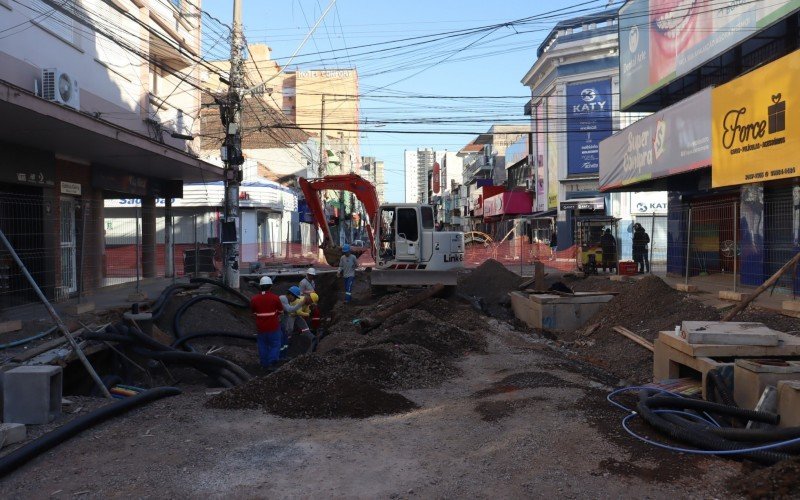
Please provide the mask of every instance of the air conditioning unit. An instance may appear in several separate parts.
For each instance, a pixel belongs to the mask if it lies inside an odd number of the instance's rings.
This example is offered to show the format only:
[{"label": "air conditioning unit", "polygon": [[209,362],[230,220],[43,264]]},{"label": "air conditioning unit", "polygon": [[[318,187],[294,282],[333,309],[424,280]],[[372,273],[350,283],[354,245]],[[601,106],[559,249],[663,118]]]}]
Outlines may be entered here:
[{"label": "air conditioning unit", "polygon": [[48,100],[57,102],[75,109],[80,109],[79,88],[78,81],[70,75],[53,68],[42,69],[42,97]]}]

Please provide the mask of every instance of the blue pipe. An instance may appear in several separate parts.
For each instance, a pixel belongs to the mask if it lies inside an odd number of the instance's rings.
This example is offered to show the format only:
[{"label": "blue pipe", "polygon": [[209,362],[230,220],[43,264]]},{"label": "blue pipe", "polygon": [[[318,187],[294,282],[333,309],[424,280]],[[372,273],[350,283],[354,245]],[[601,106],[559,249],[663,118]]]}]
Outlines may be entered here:
[{"label": "blue pipe", "polygon": [[[633,413],[624,417],[622,421],[623,428],[632,436],[648,444],[664,449],[677,452],[701,455],[733,455],[771,450],[793,445],[800,444],[800,438],[796,438],[760,446],[733,450],[703,450],[683,448],[668,445],[654,441],[638,434],[629,427],[628,422],[639,414]],[[655,413],[664,413],[664,410],[654,410]]]},{"label": "blue pipe", "polygon": [[4,344],[0,344],[0,350],[14,347],[25,344],[32,341],[46,336],[51,334],[57,330],[55,326],[50,329],[44,332],[39,333],[29,337],[21,339],[8,343]]}]

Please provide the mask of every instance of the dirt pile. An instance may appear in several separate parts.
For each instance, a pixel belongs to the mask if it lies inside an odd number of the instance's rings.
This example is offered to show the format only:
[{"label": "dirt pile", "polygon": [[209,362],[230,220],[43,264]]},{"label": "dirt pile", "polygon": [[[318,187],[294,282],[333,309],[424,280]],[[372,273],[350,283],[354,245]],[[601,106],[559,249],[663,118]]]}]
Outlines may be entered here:
[{"label": "dirt pile", "polygon": [[266,377],[255,378],[246,384],[229,390],[210,399],[207,403],[208,407],[224,409],[261,409],[280,416],[292,418],[363,418],[375,415],[396,413],[416,409],[417,405],[400,394],[386,392],[373,383],[358,381],[347,377],[337,378],[326,378],[314,372],[307,372],[291,369],[283,369]]},{"label": "dirt pile", "polygon": [[731,492],[745,497],[752,500],[769,499],[784,499],[797,498],[800,491],[800,456],[777,463],[771,467],[758,469],[748,474],[744,474],[730,485]]},{"label": "dirt pile", "polygon": [[[406,291],[382,297],[370,307],[338,304],[334,308],[335,318],[316,353],[294,359],[273,374],[253,379],[246,384],[225,392],[211,399],[207,405],[216,408],[260,408],[281,416],[297,418],[321,418],[362,417],[407,411],[416,407],[412,401],[390,391],[433,387],[459,372],[451,363],[452,359],[465,353],[485,350],[486,344],[480,326],[479,314],[466,305],[441,299],[426,302],[423,306],[440,313],[434,314],[421,309],[410,309],[391,316],[378,328],[365,335],[359,334],[356,320],[397,303],[415,292]],[[457,324],[451,324],[449,318],[460,318]],[[471,325],[469,330],[461,328],[458,324]]]},{"label": "dirt pile", "polygon": [[620,378],[643,383],[652,378],[652,353],[636,344],[612,330],[614,326],[622,326],[653,342],[659,331],[671,331],[684,320],[716,320],[720,317],[718,311],[702,304],[688,295],[677,291],[655,276],[647,276],[639,280],[622,284],[618,289],[618,295],[604,306],[586,325],[583,329],[558,335],[559,340],[567,341],[582,358],[607,370]]},{"label": "dirt pile", "polygon": [[520,276],[509,270],[501,263],[490,258],[472,271],[461,276],[458,283],[458,292],[469,296],[478,297],[482,299],[487,311],[491,316],[504,319],[510,319],[513,315],[508,305],[510,300],[507,293],[517,289],[523,280]]}]

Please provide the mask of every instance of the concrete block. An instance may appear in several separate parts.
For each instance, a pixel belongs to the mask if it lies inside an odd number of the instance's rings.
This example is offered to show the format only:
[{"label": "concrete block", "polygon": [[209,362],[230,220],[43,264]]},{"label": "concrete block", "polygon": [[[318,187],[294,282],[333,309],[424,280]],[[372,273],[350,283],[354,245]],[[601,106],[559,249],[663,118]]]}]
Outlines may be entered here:
[{"label": "concrete block", "polygon": [[0,448],[23,441],[26,437],[26,427],[24,424],[14,423],[2,423],[0,426]]},{"label": "concrete block", "polygon": [[65,306],[65,313],[73,315],[78,315],[94,311],[95,309],[95,304],[92,302],[85,303],[73,304]]},{"label": "concrete block", "polygon": [[800,363],[790,361],[737,359],[734,368],[734,399],[741,408],[754,409],[767,385],[776,386],[781,381],[789,380],[800,382]]},{"label": "concrete block", "polygon": [[796,427],[800,426],[800,381],[783,380],[778,382],[777,388],[778,392],[778,412],[781,417],[779,427]]},{"label": "concrete block", "polygon": [[615,281],[620,282],[630,281],[633,277],[626,275],[612,275],[610,278],[611,281]]},{"label": "concrete block", "polygon": [[683,321],[680,330],[681,336],[690,344],[732,345],[753,346],[779,346],[779,336],[781,332],[771,329],[761,323],[749,322],[692,321]]},{"label": "concrete block", "polygon": [[783,309],[781,312],[783,315],[796,318],[800,318],[800,311],[794,311]]},{"label": "concrete block", "polygon": [[35,366],[20,366],[5,373],[3,382],[4,414],[4,422],[28,424],[45,424],[51,421],[61,413],[61,407],[63,380],[62,368],[58,366],[42,365]]},{"label": "concrete block", "polygon": [[679,283],[675,285],[676,290],[684,292],[693,293],[698,291],[698,286],[694,285],[689,284],[689,285],[683,283]]},{"label": "concrete block", "polygon": [[11,321],[7,321],[0,323],[0,333],[5,333],[9,332],[18,331],[22,329],[22,322],[19,320],[13,320]]},{"label": "concrete block", "polygon": [[800,312],[800,300],[786,300],[782,302],[782,309],[785,311]]},{"label": "concrete block", "polygon": [[720,299],[724,300],[737,301],[741,301],[747,299],[750,295],[741,292],[725,291],[719,291],[718,295]]}]

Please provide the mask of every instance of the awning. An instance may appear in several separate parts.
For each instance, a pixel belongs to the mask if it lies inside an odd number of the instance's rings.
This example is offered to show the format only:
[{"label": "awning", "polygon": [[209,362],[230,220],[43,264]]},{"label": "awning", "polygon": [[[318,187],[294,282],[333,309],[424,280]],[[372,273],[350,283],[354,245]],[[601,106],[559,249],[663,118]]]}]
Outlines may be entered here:
[{"label": "awning", "polygon": [[605,210],[605,199],[602,197],[596,197],[594,198],[581,198],[565,201],[560,203],[560,210]]},{"label": "awning", "polygon": [[0,137],[5,142],[27,146],[43,150],[147,177],[188,182],[205,182],[222,180],[222,168],[199,159],[185,152],[109,122],[43,99],[26,90],[4,81],[0,80]]},{"label": "awning", "polygon": [[552,218],[557,216],[557,209],[553,209],[549,210],[536,212],[530,215],[524,216],[527,218],[533,219],[548,218]]}]

